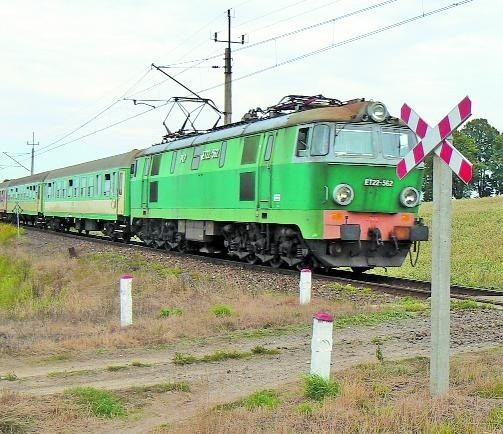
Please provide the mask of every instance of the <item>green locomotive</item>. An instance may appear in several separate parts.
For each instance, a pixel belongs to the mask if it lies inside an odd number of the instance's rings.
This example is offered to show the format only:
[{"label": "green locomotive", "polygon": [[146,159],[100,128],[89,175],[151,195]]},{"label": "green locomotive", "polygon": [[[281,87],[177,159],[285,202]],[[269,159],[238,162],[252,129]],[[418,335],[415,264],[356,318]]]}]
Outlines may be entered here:
[{"label": "green locomotive", "polygon": [[156,145],[142,152],[133,165],[131,183],[131,235],[137,235],[147,244],[183,251],[224,252],[251,263],[262,262],[278,267],[284,264],[301,267],[349,267],[361,271],[377,266],[400,266],[414,242],[428,239],[428,230],[417,217],[423,169],[416,169],[403,180],[399,180],[395,173],[397,163],[416,143],[416,135],[397,118],[392,118],[382,103],[359,99],[346,102],[321,97],[288,96],[261,117],[252,111],[245,121],[202,134],[191,135]]}]

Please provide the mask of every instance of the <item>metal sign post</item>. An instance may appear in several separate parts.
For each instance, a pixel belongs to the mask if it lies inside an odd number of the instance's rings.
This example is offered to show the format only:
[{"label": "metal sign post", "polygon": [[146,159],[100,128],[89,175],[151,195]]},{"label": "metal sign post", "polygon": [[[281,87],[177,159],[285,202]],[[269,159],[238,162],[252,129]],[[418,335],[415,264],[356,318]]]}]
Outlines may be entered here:
[{"label": "metal sign post", "polygon": [[431,345],[430,368],[430,392],[432,396],[442,395],[448,391],[449,383],[450,314],[450,280],[452,193],[452,171],[467,184],[473,176],[473,168],[471,163],[452,145],[450,136],[455,129],[471,116],[471,100],[466,96],[447,116],[442,119],[436,127],[432,128],[411,109],[408,105],[404,104],[401,111],[401,118],[422,140],[397,164],[397,174],[401,180],[415,167],[422,162],[429,153],[433,151],[433,198],[431,300]]},{"label": "metal sign post", "polygon": [[20,206],[18,202],[17,202],[14,209],[16,213],[17,225],[17,236],[19,239],[20,233],[20,212],[22,211]]}]

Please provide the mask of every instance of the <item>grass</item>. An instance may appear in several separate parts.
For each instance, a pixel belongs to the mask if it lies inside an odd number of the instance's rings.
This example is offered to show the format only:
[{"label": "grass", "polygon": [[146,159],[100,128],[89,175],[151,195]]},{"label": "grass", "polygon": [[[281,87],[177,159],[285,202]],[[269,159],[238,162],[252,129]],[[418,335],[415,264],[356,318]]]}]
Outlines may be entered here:
[{"label": "grass", "polygon": [[144,386],[137,386],[132,389],[136,392],[149,393],[164,393],[173,391],[176,392],[189,392],[191,391],[189,383],[185,381],[179,382],[173,382],[161,383],[152,385]]},{"label": "grass", "polygon": [[111,366],[107,366],[106,369],[107,371],[112,372],[122,371],[128,369],[128,366],[126,365],[109,365]]},{"label": "grass", "polygon": [[275,349],[268,349],[262,346],[257,346],[248,351],[229,351],[219,350],[201,357],[197,357],[189,354],[181,353],[175,353],[172,362],[176,365],[184,365],[198,363],[203,363],[216,362],[233,359],[241,359],[251,357],[255,355],[272,355],[279,354],[279,350]]},{"label": "grass", "polygon": [[384,310],[386,311],[378,312],[364,313],[349,315],[344,315],[337,317],[334,321],[334,328],[344,328],[352,326],[371,326],[390,321],[409,319],[414,317],[413,313],[400,310]]},{"label": "grass", "polygon": [[341,386],[336,382],[329,379],[322,378],[321,376],[312,374],[305,377],[304,382],[304,395],[308,398],[317,401],[323,401],[325,398],[330,397],[338,396],[341,392]]},{"label": "grass", "polygon": [[152,365],[148,363],[146,363],[139,361],[135,360],[131,362],[131,366],[140,368],[147,367],[151,367]]},{"label": "grass", "polygon": [[11,308],[20,302],[31,297],[32,293],[31,276],[31,264],[26,260],[13,257],[9,255],[0,254],[0,276],[3,276],[0,280],[0,309],[6,309]]},{"label": "grass", "polygon": [[[503,226],[503,219],[501,211],[503,207],[503,196],[485,198],[453,200],[451,275],[452,284],[503,289],[503,251],[500,247],[503,243],[503,232],[495,229]],[[407,259],[401,268],[377,269],[371,272],[379,274],[423,280],[431,280],[431,241],[421,243],[421,251],[419,261],[416,267],[412,267]],[[431,228],[432,203],[423,203],[420,208],[420,216],[424,218],[426,224]]]},{"label": "grass", "polygon": [[[337,379],[330,381],[310,376],[295,384],[290,384],[272,392],[274,413],[260,410],[260,406],[266,407],[269,397],[266,391],[257,392],[244,400],[221,405],[217,409],[201,413],[192,420],[170,426],[169,433],[204,432],[232,433],[237,432],[310,432],[365,433],[421,433],[438,434],[461,433],[500,433],[503,426],[503,408],[497,397],[480,397],[477,391],[482,384],[496,383],[500,374],[503,346],[496,350],[458,355],[452,358],[451,384],[448,398],[431,398],[429,391],[428,358],[418,357],[403,360],[363,364],[337,373]],[[247,408],[244,404],[245,400],[250,404]]]},{"label": "grass", "polygon": [[69,390],[68,393],[76,398],[79,404],[93,415],[98,417],[111,418],[121,417],[127,415],[123,404],[120,398],[112,392],[91,387],[76,387]]},{"label": "grass", "polygon": [[243,402],[244,407],[249,410],[252,410],[256,408],[266,408],[271,410],[276,408],[279,404],[280,400],[279,399],[278,392],[274,390],[263,390],[255,393],[244,399]]},{"label": "grass", "polygon": [[10,372],[8,373],[0,376],[0,382],[1,380],[10,381],[16,381],[18,378],[16,374],[12,372]]},{"label": "grass", "polygon": [[80,369],[82,370],[61,371],[54,371],[47,373],[47,377],[52,378],[64,378],[73,377],[95,373],[96,371],[88,369]]},{"label": "grass", "polygon": [[181,316],[183,313],[182,309],[175,307],[172,308],[169,307],[161,309],[160,316],[160,317],[165,318],[167,318],[171,316]]},{"label": "grass", "polygon": [[[13,238],[17,236],[17,227],[13,225],[10,224],[0,223],[0,245],[8,244]],[[21,226],[20,229],[20,235],[24,235],[24,230]]]}]

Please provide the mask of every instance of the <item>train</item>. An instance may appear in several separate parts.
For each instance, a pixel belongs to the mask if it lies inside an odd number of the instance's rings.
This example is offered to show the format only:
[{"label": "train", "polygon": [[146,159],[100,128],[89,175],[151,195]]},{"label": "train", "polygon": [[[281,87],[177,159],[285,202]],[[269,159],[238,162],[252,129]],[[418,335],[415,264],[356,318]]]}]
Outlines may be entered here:
[{"label": "train", "polygon": [[345,101],[320,96],[289,95],[266,110],[251,110],[239,122],[202,132],[168,137],[146,149],[137,149],[121,154],[0,183],[0,216],[1,220],[36,226],[57,231],[100,232],[114,240],[128,243],[135,236],[148,246],[183,252],[196,251],[204,253],[229,255],[252,264],[261,263],[274,267],[321,268],[351,267],[357,273],[376,267],[401,266],[414,245],[428,239],[428,228],[418,216],[424,168],[418,167],[401,181],[396,174],[396,165],[417,143],[416,135],[399,119],[391,116],[383,103],[363,98]]}]

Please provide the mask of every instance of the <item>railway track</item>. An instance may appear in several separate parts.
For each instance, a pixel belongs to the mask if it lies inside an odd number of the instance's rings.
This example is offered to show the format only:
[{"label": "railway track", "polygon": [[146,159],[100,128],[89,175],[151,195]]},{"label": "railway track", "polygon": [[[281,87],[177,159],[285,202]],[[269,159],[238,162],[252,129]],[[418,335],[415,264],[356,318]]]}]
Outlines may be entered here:
[{"label": "railway track", "polygon": [[[431,297],[431,282],[402,278],[390,277],[372,274],[359,274],[355,276],[353,272],[342,270],[321,270],[314,273],[314,277],[342,284],[350,284],[357,287],[376,290],[398,295],[411,295],[424,298]],[[265,265],[249,264],[249,263],[218,256],[209,256],[201,254],[182,253],[168,250],[167,254],[180,257],[188,257],[194,260],[250,269],[261,270],[273,273],[287,275],[299,275],[297,270],[282,268],[277,269]],[[451,285],[451,298],[468,299],[489,303],[503,307],[503,289],[470,287],[455,285]],[[161,250],[146,246],[140,241],[132,241],[127,244],[113,241],[105,237],[92,234],[86,235],[75,232],[55,232],[33,227],[25,227],[26,232],[40,232],[62,237],[86,240],[108,245],[119,246],[124,246],[142,251]]]}]

